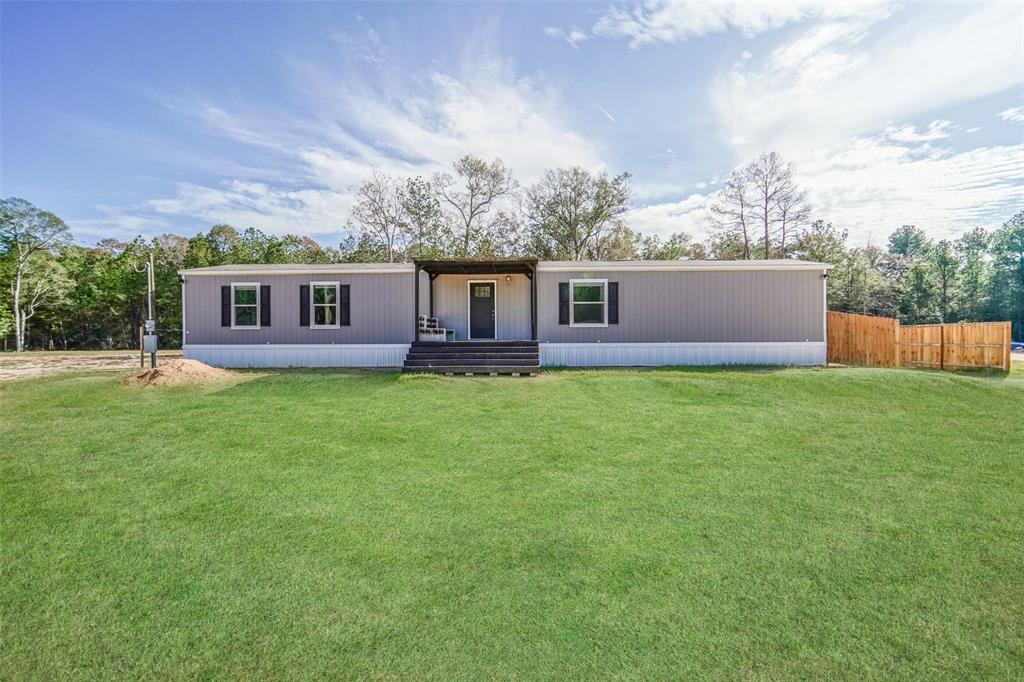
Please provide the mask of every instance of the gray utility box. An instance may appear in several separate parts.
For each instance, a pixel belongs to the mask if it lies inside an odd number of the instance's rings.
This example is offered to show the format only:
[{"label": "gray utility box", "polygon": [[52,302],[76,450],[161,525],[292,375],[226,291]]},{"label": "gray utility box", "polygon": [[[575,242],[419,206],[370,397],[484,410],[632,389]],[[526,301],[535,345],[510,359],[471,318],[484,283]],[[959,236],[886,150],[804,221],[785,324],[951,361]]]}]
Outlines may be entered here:
[{"label": "gray utility box", "polygon": [[154,334],[148,334],[143,336],[143,348],[144,352],[151,353],[157,352],[157,342],[158,336]]}]

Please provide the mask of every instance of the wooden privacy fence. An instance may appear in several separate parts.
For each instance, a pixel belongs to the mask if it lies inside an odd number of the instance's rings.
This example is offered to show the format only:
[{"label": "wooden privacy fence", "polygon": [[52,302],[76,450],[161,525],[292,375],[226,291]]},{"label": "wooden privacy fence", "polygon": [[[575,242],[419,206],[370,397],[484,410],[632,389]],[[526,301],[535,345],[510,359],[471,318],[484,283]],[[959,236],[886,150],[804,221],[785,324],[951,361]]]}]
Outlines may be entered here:
[{"label": "wooden privacy fence", "polygon": [[828,362],[863,365],[877,367],[900,367],[899,341],[900,333],[899,320],[887,318],[835,312],[829,311],[827,315],[827,354]]},{"label": "wooden privacy fence", "polygon": [[895,319],[829,311],[828,316],[828,362],[881,367],[920,367],[950,370],[971,369],[994,369],[1008,372],[1010,367],[1011,322],[926,324],[928,325],[902,325]]},{"label": "wooden privacy fence", "polygon": [[901,327],[900,352],[902,365],[953,370],[966,369],[996,369],[1009,372],[1010,366],[1011,322],[988,323],[937,324],[931,325],[909,325]]}]

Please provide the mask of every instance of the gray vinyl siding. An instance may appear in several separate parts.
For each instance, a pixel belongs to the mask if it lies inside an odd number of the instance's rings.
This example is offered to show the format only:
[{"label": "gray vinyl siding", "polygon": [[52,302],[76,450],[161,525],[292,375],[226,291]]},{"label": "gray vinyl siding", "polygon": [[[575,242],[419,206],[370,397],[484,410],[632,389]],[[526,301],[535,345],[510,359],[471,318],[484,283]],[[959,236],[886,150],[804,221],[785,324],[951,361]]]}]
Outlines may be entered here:
[{"label": "gray vinyl siding", "polygon": [[[184,291],[187,344],[385,344],[410,343],[414,334],[413,277],[408,273],[382,274],[333,274],[318,271],[310,275],[268,275],[188,276]],[[312,281],[337,282],[350,285],[351,325],[334,329],[317,329],[299,326],[299,286]],[[235,282],[256,282],[271,286],[271,326],[255,330],[236,330],[221,326],[220,287]]]},{"label": "gray vinyl siding", "polygon": [[[550,343],[779,342],[823,342],[824,306],[821,272],[816,270],[722,271],[592,271],[587,276],[620,282],[619,324],[601,328],[577,328],[558,324],[558,282],[584,278],[581,274],[543,269],[538,276],[538,341]],[[414,282],[410,271],[387,274],[335,274],[315,270],[308,275],[187,275],[184,299],[188,344],[408,344],[414,336]],[[435,313],[443,326],[456,330],[456,339],[466,339],[467,281],[471,279],[496,279],[498,339],[530,339],[530,279],[512,274],[512,285],[506,284],[505,275],[487,276],[442,275],[435,280]],[[299,326],[299,285],[315,281],[337,281],[351,286],[351,326],[325,330]],[[272,327],[255,330],[235,330],[220,326],[220,287],[234,282],[257,282],[271,286]],[[428,278],[422,274],[420,290],[421,314],[429,313]]]},{"label": "gray vinyl siding", "polygon": [[820,272],[811,270],[793,271],[717,271],[709,272],[675,271],[648,272],[600,271],[588,272],[586,277],[619,282],[619,324],[606,327],[573,327],[558,324],[558,283],[585,277],[580,273],[544,270],[539,273],[538,306],[538,340],[551,343],[594,343],[598,342],[641,343],[677,342],[824,342],[824,290]]},{"label": "gray vinyl siding", "polygon": [[[509,275],[511,282],[506,282],[506,274],[496,275],[441,275],[434,280],[434,314],[442,327],[455,330],[455,340],[468,340],[468,281],[473,280],[485,281],[494,280],[496,284],[496,338],[506,340],[527,340],[531,338],[531,282],[525,275]],[[421,315],[429,312],[429,299],[421,298]]]}]

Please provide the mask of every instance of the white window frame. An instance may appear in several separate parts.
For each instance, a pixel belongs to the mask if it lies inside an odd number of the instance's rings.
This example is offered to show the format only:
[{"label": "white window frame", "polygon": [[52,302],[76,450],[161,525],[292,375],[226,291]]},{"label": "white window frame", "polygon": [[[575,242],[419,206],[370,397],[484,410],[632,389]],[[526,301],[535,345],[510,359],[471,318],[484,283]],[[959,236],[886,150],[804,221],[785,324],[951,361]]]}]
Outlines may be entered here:
[{"label": "white window frame", "polygon": [[[570,327],[608,327],[608,279],[569,279],[570,290],[569,313],[569,321]],[[602,299],[603,307],[603,322],[597,323],[576,323],[574,313],[576,301],[575,300],[575,286],[578,284],[593,285],[601,285],[603,293]],[[582,301],[579,303],[595,303]]]},{"label": "white window frame", "polygon": [[[261,307],[261,286],[260,282],[231,282],[231,330],[256,330],[261,329],[261,317],[260,313]],[[255,288],[256,295],[255,299],[256,321],[256,325],[240,325],[236,324],[236,303],[235,292],[236,288]]]},{"label": "white window frame", "polygon": [[[319,281],[317,282],[310,282],[310,329],[340,329],[340,281]],[[316,318],[315,311],[317,306],[325,307],[332,304],[317,304],[315,301],[315,288],[322,288],[333,287],[335,290],[335,317],[336,323],[331,325],[319,325],[315,323]]]}]

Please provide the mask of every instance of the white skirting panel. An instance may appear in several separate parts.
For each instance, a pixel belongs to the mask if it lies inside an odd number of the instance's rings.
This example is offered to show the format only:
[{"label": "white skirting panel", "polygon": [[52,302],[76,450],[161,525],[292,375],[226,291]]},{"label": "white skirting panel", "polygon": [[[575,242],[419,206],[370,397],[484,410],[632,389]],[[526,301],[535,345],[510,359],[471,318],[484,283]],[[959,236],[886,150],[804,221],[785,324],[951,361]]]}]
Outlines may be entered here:
[{"label": "white skirting panel", "polygon": [[794,342],[734,343],[539,343],[541,366],[607,367],[612,366],[716,365],[742,364],[747,365],[826,365],[826,342]]},{"label": "white skirting panel", "polygon": [[222,345],[190,345],[184,346],[183,357],[197,360],[213,366],[239,368],[243,367],[260,368],[314,367],[401,367],[409,350],[410,344],[336,344]]}]

